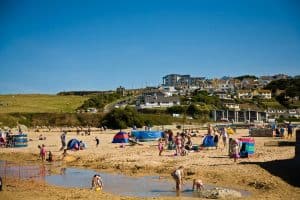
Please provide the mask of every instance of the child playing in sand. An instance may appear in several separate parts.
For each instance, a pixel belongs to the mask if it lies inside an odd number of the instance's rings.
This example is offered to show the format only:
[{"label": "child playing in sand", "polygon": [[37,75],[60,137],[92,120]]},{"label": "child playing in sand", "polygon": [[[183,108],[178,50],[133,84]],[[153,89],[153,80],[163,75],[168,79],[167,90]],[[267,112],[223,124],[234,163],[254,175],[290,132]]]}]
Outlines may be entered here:
[{"label": "child playing in sand", "polygon": [[204,189],[202,180],[198,179],[194,179],[193,182],[193,188],[191,188],[195,191],[196,188],[196,191],[199,191]]},{"label": "child playing in sand", "polygon": [[158,141],[158,145],[159,155],[160,157],[162,153],[164,148],[163,144],[164,146],[163,140],[161,137]]}]

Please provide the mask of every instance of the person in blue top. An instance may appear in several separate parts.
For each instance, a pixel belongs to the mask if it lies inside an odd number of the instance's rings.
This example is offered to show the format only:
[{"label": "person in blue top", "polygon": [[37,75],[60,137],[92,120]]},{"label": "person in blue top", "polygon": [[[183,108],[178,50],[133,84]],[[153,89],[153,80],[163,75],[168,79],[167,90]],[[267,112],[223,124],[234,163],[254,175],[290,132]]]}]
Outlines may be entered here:
[{"label": "person in blue top", "polygon": [[280,131],[280,137],[284,137],[284,133],[285,131],[283,126],[281,126]]}]

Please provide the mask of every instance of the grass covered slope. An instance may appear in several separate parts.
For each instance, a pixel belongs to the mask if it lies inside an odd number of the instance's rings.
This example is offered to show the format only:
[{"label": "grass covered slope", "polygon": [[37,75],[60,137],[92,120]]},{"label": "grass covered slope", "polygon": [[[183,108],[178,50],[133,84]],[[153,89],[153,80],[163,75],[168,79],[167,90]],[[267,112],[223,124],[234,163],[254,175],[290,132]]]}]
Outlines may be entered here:
[{"label": "grass covered slope", "polygon": [[19,94],[15,95],[0,95],[0,113],[62,113],[70,113],[75,112],[75,109],[82,105],[84,101],[89,98],[86,96],[72,96],[74,95],[66,96],[51,95],[37,94]]}]

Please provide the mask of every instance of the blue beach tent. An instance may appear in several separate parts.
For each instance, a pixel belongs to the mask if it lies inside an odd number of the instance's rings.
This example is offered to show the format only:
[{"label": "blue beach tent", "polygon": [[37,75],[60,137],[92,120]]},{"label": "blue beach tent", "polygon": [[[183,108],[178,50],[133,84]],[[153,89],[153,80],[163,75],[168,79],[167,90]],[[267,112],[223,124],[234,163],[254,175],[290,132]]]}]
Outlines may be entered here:
[{"label": "blue beach tent", "polygon": [[67,145],[67,149],[71,149],[70,150],[78,148],[76,149],[78,149],[80,145],[80,141],[79,141],[76,139],[73,139],[69,140],[69,141]]},{"label": "blue beach tent", "polygon": [[215,146],[214,141],[214,137],[210,135],[207,135],[203,140],[203,144],[201,144],[205,147],[214,147]]}]

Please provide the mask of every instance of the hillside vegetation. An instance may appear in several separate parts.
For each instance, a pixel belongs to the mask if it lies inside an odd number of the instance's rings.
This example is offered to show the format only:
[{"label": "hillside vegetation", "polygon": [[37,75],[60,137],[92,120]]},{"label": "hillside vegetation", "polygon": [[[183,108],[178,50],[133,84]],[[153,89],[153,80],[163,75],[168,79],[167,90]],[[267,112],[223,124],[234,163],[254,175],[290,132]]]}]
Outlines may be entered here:
[{"label": "hillside vegetation", "polygon": [[80,107],[83,103],[83,102],[89,98],[88,96],[75,96],[73,95],[67,96],[49,95],[35,94],[23,94],[19,95],[0,95],[0,113],[70,113],[75,112],[76,108]]}]

